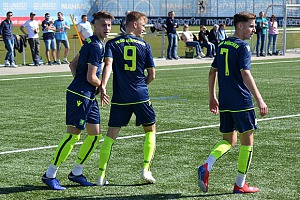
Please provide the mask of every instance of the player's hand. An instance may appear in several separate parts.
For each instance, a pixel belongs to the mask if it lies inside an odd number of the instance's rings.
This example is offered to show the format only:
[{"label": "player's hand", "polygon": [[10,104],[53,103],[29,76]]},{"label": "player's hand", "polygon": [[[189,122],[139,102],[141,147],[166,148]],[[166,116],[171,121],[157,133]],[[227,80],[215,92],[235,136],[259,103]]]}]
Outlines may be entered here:
[{"label": "player's hand", "polygon": [[100,89],[99,86],[96,90],[95,95],[98,95],[100,93]]},{"label": "player's hand", "polygon": [[219,103],[217,99],[215,98],[213,98],[209,100],[209,104],[210,112],[212,112],[214,114],[218,114],[219,110],[218,106],[219,108]]},{"label": "player's hand", "polygon": [[257,102],[260,112],[260,114],[262,117],[266,115],[268,112],[268,108],[266,104],[262,99],[261,101]]},{"label": "player's hand", "polygon": [[101,105],[102,108],[104,105],[104,104],[108,105],[109,103],[109,99],[110,97],[106,94],[106,90],[107,89],[103,88],[98,89],[100,90]]}]

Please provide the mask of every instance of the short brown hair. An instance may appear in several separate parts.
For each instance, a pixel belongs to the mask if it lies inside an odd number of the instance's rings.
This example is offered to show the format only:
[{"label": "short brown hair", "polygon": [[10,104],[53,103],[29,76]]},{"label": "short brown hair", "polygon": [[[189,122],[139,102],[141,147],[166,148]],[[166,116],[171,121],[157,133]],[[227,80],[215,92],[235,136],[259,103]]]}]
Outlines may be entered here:
[{"label": "short brown hair", "polygon": [[113,20],[114,20],[114,16],[111,14],[105,11],[100,11],[96,13],[95,13],[92,15],[94,19],[93,22],[95,20],[99,20],[101,18],[107,18]]},{"label": "short brown hair", "polygon": [[143,19],[143,21],[144,19],[146,23],[148,19],[146,15],[143,13],[136,11],[132,11],[128,13],[126,17],[126,24],[129,24],[133,22],[137,22]]},{"label": "short brown hair", "polygon": [[256,15],[252,13],[244,11],[242,12],[240,12],[234,15],[234,24],[235,28],[237,24],[239,22],[248,22],[248,20],[254,20],[256,19]]}]

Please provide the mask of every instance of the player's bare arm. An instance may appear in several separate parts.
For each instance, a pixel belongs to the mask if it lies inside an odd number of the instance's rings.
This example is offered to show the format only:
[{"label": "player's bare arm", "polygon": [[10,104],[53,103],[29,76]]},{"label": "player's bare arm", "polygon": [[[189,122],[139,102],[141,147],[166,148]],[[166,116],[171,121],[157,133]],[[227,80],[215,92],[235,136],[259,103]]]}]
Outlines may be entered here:
[{"label": "player's bare arm", "polygon": [[260,114],[261,116],[265,116],[268,112],[268,108],[261,95],[257,88],[256,84],[254,80],[250,71],[251,70],[242,70],[241,73],[243,79],[245,83],[249,89],[256,100],[258,106],[260,110]]},{"label": "player's bare arm", "polygon": [[112,65],[113,59],[111,58],[106,58],[105,61],[105,63],[102,74],[102,81],[100,89],[101,95],[101,106],[103,106],[105,104],[109,105],[109,97],[106,92],[106,86],[110,76],[112,72]]},{"label": "player's bare arm", "polygon": [[219,104],[218,100],[216,96],[216,86],[217,70],[215,68],[211,68],[209,72],[209,97],[210,95],[209,102],[209,108],[212,113],[217,114],[218,114],[219,109],[218,111]]},{"label": "player's bare arm", "polygon": [[73,59],[69,65],[70,71],[71,69],[72,76],[75,77],[76,76],[76,72],[79,56],[79,54],[77,54]]},{"label": "player's bare arm", "polygon": [[97,67],[93,65],[89,64],[88,63],[87,79],[88,82],[92,85],[98,88],[99,86],[100,88],[101,82],[99,78],[98,78],[96,74],[97,72]]},{"label": "player's bare arm", "polygon": [[147,68],[147,72],[148,74],[146,78],[146,83],[147,85],[151,83],[155,78],[155,72],[156,74],[155,69],[156,68]]}]

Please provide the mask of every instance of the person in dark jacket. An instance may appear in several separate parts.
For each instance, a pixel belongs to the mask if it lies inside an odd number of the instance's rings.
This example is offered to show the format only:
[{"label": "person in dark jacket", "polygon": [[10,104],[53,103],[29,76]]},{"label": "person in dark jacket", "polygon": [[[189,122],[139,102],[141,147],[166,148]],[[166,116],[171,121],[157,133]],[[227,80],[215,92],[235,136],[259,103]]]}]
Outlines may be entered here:
[{"label": "person in dark jacket", "polygon": [[217,49],[219,41],[220,41],[218,36],[218,32],[219,26],[220,25],[214,24],[213,28],[210,30],[208,37],[209,41],[214,44],[216,49]]},{"label": "person in dark jacket", "polygon": [[207,52],[206,56],[209,57],[213,58],[215,53],[215,45],[209,41],[209,40],[207,36],[207,30],[205,26],[203,25],[200,26],[200,31],[198,35],[200,45],[207,48]]},{"label": "person in dark jacket", "polygon": [[176,30],[179,26],[177,22],[176,22],[174,18],[175,15],[174,11],[170,11],[168,14],[168,19],[167,17],[166,23],[167,29],[166,27],[167,32],[168,40],[167,58],[168,60],[172,60],[173,59],[177,60],[179,57],[177,51],[178,53],[178,36]]},{"label": "person in dark jacket", "polygon": [[13,67],[17,67],[14,60],[14,55],[13,51],[14,47],[14,39],[12,31],[13,27],[13,24],[11,20],[13,14],[10,10],[6,15],[6,19],[5,20],[1,22],[0,28],[0,32],[3,38],[4,43],[8,51],[5,57],[5,66],[8,67],[8,66]]}]

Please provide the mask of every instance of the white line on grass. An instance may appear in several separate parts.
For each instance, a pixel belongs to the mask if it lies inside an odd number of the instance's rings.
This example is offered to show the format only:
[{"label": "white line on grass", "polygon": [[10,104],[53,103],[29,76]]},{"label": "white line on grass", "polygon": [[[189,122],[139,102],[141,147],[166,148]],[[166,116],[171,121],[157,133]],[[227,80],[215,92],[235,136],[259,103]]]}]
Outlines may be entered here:
[{"label": "white line on grass", "polygon": [[[6,81],[21,80],[36,79],[51,78],[68,77],[72,76],[70,73],[69,75],[65,75],[47,76],[40,76],[28,77],[10,78],[4,79],[0,79],[0,81]],[[200,66],[184,67],[160,68],[156,68],[156,71],[164,71],[179,70],[196,69],[200,69],[212,67],[209,65],[207,66]],[[289,63],[300,62],[300,60],[291,60],[287,61],[280,61],[266,62],[252,63],[252,65],[272,64],[277,63]],[[179,66],[181,65],[180,63],[177,65],[175,66]],[[190,64],[193,65],[195,64]],[[184,65],[186,65],[185,63]]]},{"label": "white line on grass", "polygon": [[[211,125],[196,127],[181,129],[173,130],[158,132],[156,133],[157,135],[164,134],[174,133],[195,130],[210,128],[219,127],[219,124],[215,124],[217,125]],[[0,155],[16,153],[32,151],[39,150],[54,148],[55,148],[59,145],[55,145],[53,146],[48,146],[32,148],[16,150],[3,152],[0,152]],[[258,119],[258,121],[267,121],[281,119],[297,117],[300,117],[300,114],[293,114],[295,115],[277,116],[279,117],[266,118]],[[139,137],[144,137],[144,134],[139,134],[137,135],[125,136],[116,138],[119,139],[117,140],[136,138]],[[75,144],[78,145],[79,145],[83,143],[84,142],[79,142]],[[99,141],[103,141],[103,139],[102,139]]]},{"label": "white line on grass", "polygon": [[20,80],[35,79],[49,78],[53,78],[66,77],[72,76],[71,74],[69,75],[57,75],[53,76],[55,75],[51,76],[43,76],[27,77],[12,78],[4,79],[0,79],[0,81],[7,81],[16,80]]}]

